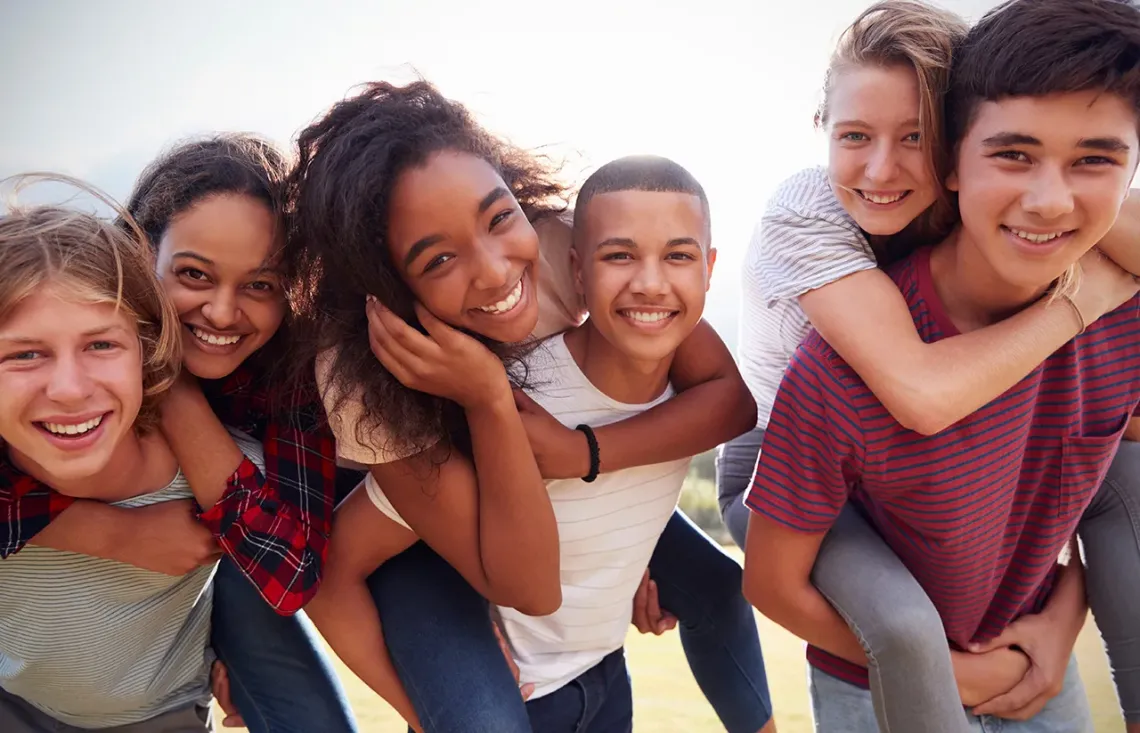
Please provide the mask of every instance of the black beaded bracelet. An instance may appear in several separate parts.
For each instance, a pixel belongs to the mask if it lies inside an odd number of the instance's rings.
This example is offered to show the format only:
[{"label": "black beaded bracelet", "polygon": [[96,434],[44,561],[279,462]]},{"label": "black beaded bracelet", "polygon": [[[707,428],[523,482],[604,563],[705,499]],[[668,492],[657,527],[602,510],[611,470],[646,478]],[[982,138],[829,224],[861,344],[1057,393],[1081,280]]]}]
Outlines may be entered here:
[{"label": "black beaded bracelet", "polygon": [[599,449],[596,437],[593,430],[589,425],[582,424],[575,427],[585,435],[587,441],[590,457],[590,466],[588,474],[581,479],[585,482],[590,483],[597,478],[600,468],[600,458]]}]

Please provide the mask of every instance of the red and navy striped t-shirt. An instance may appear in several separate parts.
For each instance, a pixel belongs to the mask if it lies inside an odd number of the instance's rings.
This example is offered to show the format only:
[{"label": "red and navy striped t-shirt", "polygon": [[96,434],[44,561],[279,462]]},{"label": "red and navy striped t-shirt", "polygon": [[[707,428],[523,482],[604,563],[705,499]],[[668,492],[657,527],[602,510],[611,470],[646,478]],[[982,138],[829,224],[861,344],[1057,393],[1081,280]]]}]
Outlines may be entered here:
[{"label": "red and navy striped t-shirt", "polygon": [[[794,530],[814,533],[828,530],[849,498],[858,504],[929,595],[941,615],[948,638],[958,647],[992,638],[1019,616],[1039,610],[1048,594],[1059,555],[1106,474],[1128,422],[1140,401],[1140,300],[1136,298],[1096,322],[1002,396],[937,436],[925,437],[901,427],[858,376],[815,331],[797,350],[781,384],[747,503],[751,509]],[[923,249],[894,268],[891,275],[904,295],[920,335],[927,343],[958,334],[936,293],[930,273],[930,249]],[[809,646],[808,661],[821,670],[866,687],[866,670]]]}]

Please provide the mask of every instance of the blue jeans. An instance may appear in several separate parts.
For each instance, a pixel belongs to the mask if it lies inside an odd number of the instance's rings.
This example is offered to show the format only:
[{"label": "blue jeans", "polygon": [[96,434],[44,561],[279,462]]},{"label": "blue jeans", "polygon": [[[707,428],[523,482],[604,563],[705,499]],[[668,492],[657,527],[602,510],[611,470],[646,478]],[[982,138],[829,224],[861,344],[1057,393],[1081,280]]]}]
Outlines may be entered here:
[{"label": "blue jeans", "polygon": [[618,649],[605,657],[599,663],[559,689],[541,698],[528,702],[526,706],[533,730],[542,733],[631,733],[633,726],[632,691],[623,649]]},{"label": "blue jeans", "polygon": [[[383,623],[386,642],[396,669],[427,733],[532,733],[528,709],[542,699],[524,705],[492,630],[488,605],[454,569],[421,542],[386,563],[369,578],[369,586]],[[754,733],[770,719],[771,707],[754,614],[741,594],[741,568],[679,512],[674,513],[659,541],[648,569],[658,584],[661,605],[679,618],[683,645],[695,678],[729,733]]]},{"label": "blue jeans", "polygon": [[226,665],[233,700],[251,733],[356,733],[357,727],[343,688],[321,646],[316,631],[303,612],[290,617],[280,616],[263,600],[258,591],[228,557],[220,562],[215,578],[211,643],[217,656]]},{"label": "blue jeans", "polygon": [[[1090,710],[1074,657],[1070,661],[1061,692],[1046,704],[1045,708],[1032,719],[1025,721],[1012,721],[989,716],[966,715],[968,728],[971,733],[1092,733],[1093,729]],[[809,674],[813,715],[816,733],[877,733],[880,729],[876,720],[870,691],[854,686],[811,667]]]}]

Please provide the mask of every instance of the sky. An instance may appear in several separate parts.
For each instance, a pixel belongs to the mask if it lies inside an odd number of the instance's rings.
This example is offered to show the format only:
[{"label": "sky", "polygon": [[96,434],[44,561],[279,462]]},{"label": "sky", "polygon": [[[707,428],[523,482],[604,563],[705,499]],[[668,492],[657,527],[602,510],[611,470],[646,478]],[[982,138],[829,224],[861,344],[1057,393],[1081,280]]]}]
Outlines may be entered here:
[{"label": "sky", "polygon": [[[121,201],[144,165],[177,139],[213,131],[252,130],[288,146],[297,132],[363,81],[429,79],[450,97],[466,104],[488,128],[522,146],[540,147],[566,162],[566,174],[579,182],[593,169],[618,156],[640,153],[664,155],[687,167],[704,185],[710,199],[718,261],[705,314],[730,345],[735,343],[742,257],[768,194],[791,172],[826,161],[825,138],[811,126],[829,54],[841,30],[868,4],[867,0],[589,0],[555,3],[538,0],[382,0],[370,2],[293,2],[197,0],[191,3],[108,0],[0,1],[0,177],[30,170],[65,172],[95,184]],[[944,0],[940,4],[972,20],[997,3],[989,0]]]}]

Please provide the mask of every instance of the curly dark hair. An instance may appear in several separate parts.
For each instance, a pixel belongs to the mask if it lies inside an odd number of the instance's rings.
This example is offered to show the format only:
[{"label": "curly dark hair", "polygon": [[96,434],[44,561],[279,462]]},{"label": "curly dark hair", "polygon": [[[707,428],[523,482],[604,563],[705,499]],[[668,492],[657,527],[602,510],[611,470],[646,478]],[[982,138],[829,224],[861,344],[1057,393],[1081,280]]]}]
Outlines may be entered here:
[{"label": "curly dark hair", "polygon": [[[301,368],[318,354],[331,348],[328,384],[339,395],[334,412],[347,400],[362,399],[364,419],[357,426],[357,440],[374,445],[381,434],[392,447],[419,452],[442,440],[463,451],[469,450],[466,422],[461,409],[450,401],[406,388],[379,363],[370,349],[364,303],[369,293],[413,326],[423,331],[413,310],[415,299],[392,260],[387,246],[389,198],[401,172],[424,165],[432,154],[448,149],[480,157],[495,168],[530,221],[566,210],[566,192],[550,161],[515,147],[485,131],[463,105],[445,98],[431,83],[419,81],[402,87],[384,82],[368,83],[357,93],[341,101],[298,135],[298,162],[289,179],[290,223],[286,251],[293,309],[300,319]],[[500,356],[519,385],[518,363],[525,346],[495,343],[471,333]]]},{"label": "curly dark hair", "polygon": [[[265,205],[284,232],[285,186],[290,167],[288,157],[270,140],[248,133],[223,133],[179,142],[148,165],[137,181],[126,206],[128,212],[143,230],[153,250],[157,250],[166,230],[175,219],[198,204],[214,196],[231,195],[247,196]],[[284,381],[292,375],[281,368],[290,345],[291,318],[288,313],[277,333],[246,362],[251,373],[267,385]]]}]

